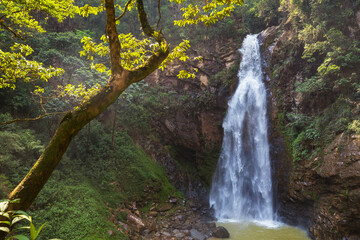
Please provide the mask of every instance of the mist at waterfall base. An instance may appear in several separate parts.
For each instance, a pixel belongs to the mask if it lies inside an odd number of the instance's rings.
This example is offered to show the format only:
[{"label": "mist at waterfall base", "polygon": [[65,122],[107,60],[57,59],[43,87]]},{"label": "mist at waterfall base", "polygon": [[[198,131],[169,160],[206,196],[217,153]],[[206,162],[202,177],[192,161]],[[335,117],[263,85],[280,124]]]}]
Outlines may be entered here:
[{"label": "mist at waterfall base", "polygon": [[[242,58],[238,74],[239,82],[236,90],[228,104],[228,110],[223,123],[224,133],[222,148],[216,171],[213,178],[209,201],[215,212],[215,217],[219,220],[218,224],[230,229],[231,239],[289,239],[289,231],[293,239],[307,239],[306,234],[297,228],[293,228],[276,221],[273,206],[273,202],[269,148],[267,129],[267,116],[266,89],[264,85],[259,42],[257,35],[248,35],[244,40],[240,51]],[[284,238],[279,238],[279,234],[284,234]]]}]

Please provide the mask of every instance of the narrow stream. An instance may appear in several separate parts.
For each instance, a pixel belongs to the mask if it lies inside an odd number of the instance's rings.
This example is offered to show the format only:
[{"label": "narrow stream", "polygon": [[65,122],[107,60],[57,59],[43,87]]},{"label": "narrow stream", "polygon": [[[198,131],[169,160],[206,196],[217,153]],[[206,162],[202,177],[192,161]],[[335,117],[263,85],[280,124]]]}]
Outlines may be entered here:
[{"label": "narrow stream", "polygon": [[307,239],[306,233],[297,228],[291,227],[275,221],[275,216],[273,208],[273,200],[267,124],[267,116],[266,89],[264,85],[259,43],[257,35],[248,35],[244,40],[240,51],[242,58],[238,74],[239,82],[236,90],[229,103],[228,110],[223,123],[224,135],[221,153],[213,179],[210,195],[210,205],[215,209],[215,217],[219,220],[218,225],[224,226],[230,231],[231,239],[253,240],[262,239]]}]

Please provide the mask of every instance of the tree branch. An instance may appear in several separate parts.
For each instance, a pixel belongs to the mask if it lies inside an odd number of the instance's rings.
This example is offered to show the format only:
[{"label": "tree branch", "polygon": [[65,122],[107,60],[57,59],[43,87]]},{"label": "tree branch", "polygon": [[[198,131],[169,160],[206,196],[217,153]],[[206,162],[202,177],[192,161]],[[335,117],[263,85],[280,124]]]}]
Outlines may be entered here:
[{"label": "tree branch", "polygon": [[7,16],[10,15],[15,14],[21,12],[21,10],[17,10],[19,11],[11,12],[10,14],[6,15],[5,14],[0,17],[0,19],[2,19]]},{"label": "tree branch", "polygon": [[161,48],[150,57],[140,66],[136,68],[131,70],[129,74],[129,79],[128,77],[129,84],[138,82],[140,81],[157,69],[161,64],[167,57],[169,54],[169,48],[165,40],[162,42],[164,42],[166,47],[165,49],[161,49]]},{"label": "tree branch", "polygon": [[136,0],[137,4],[137,8],[139,20],[143,31],[147,36],[155,39],[159,44],[159,49],[141,65],[136,68],[131,70],[129,74],[129,84],[139,82],[159,67],[161,63],[165,60],[169,53],[169,47],[165,38],[161,32],[155,32],[148,22],[146,13],[143,4],[143,0]]},{"label": "tree branch", "polygon": [[150,25],[148,22],[147,17],[147,15],[144,8],[143,1],[144,0],[136,0],[137,4],[137,8],[139,20],[140,21],[143,32],[149,37],[154,37],[156,40],[156,38],[154,35],[154,30]]},{"label": "tree branch", "polygon": [[10,32],[16,37],[20,39],[24,39],[22,37],[9,27],[7,26],[3,23],[5,21],[1,20],[0,23],[1,26],[5,29]]},{"label": "tree branch", "polygon": [[125,8],[123,12],[120,16],[115,19],[117,21],[121,19],[126,13],[128,9],[129,4],[133,1],[131,0],[130,0],[126,3]]},{"label": "tree branch", "polygon": [[52,112],[54,113],[49,113],[41,114],[37,117],[33,118],[27,118],[15,119],[8,121],[4,122],[0,122],[0,125],[6,125],[11,124],[17,122],[32,121],[36,121],[46,117],[56,115],[64,114],[67,112]]},{"label": "tree branch", "polygon": [[161,0],[158,0],[158,11],[159,17],[156,28],[158,30],[161,18],[160,3]]},{"label": "tree branch", "polygon": [[111,73],[119,73],[123,71],[123,68],[121,64],[121,56],[120,58],[121,47],[116,27],[115,13],[114,0],[106,0],[105,2],[106,14],[106,32],[108,39],[110,50],[110,51]]}]

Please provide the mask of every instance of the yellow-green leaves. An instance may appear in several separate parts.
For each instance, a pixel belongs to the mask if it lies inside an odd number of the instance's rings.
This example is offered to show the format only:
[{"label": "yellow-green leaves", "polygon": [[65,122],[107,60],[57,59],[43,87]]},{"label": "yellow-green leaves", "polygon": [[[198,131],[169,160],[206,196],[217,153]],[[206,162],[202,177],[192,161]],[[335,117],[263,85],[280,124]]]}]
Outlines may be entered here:
[{"label": "yellow-green leaves", "polygon": [[24,29],[34,30],[38,32],[44,32],[45,30],[40,26],[39,22],[34,19],[30,12],[37,11],[46,13],[53,17],[58,19],[58,21],[63,21],[66,17],[74,15],[74,11],[73,0],[44,0],[40,1],[36,0],[16,1],[8,0],[2,0],[0,3],[0,15],[2,18],[0,24],[0,30],[5,30],[9,32],[18,37],[22,37],[24,34],[28,34],[28,31],[24,32]]},{"label": "yellow-green leaves", "polygon": [[[196,78],[195,73],[192,73],[186,70],[180,70],[177,76],[178,78],[182,79],[189,78],[193,78],[194,80],[195,76]],[[197,69],[195,68],[194,69],[197,73]]]},{"label": "yellow-green leaves", "polygon": [[[234,11],[236,5],[241,5],[243,2],[243,0],[214,0],[212,1],[207,1],[203,6],[190,4],[188,6],[181,9],[184,13],[183,14],[183,19],[174,21],[174,24],[183,27],[187,26],[185,25],[197,24],[201,21],[206,27],[224,18],[225,17],[230,15],[232,11]],[[174,1],[178,3],[183,1]]]},{"label": "yellow-green leaves", "polygon": [[121,52],[122,66],[126,69],[131,69],[143,64],[150,55],[150,49],[146,48],[151,44],[151,40],[146,38],[142,40],[139,40],[134,37],[131,33],[127,34],[120,34],[119,37],[121,44]]},{"label": "yellow-green leaves", "polygon": [[0,88],[10,88],[15,89],[15,85],[17,80],[22,80],[27,82],[39,79],[43,81],[48,81],[48,79],[54,76],[58,76],[63,73],[63,69],[59,68],[50,67],[46,68],[40,63],[36,61],[27,60],[25,57],[32,53],[32,50],[30,46],[16,43],[11,47],[12,52],[5,52],[0,49]]},{"label": "yellow-green leaves", "polygon": [[97,15],[99,12],[103,12],[104,10],[104,9],[103,5],[98,6],[94,7],[89,5],[90,4],[85,4],[85,5],[80,7],[76,7],[75,12],[80,15],[84,17],[88,17],[90,14]]},{"label": "yellow-green leaves", "polygon": [[159,68],[162,70],[164,70],[168,64],[172,62],[176,59],[178,59],[181,61],[185,61],[189,58],[186,54],[186,52],[190,47],[189,41],[187,40],[183,40],[180,44],[173,49],[168,56],[162,63]]},{"label": "yellow-green leaves", "polygon": [[15,43],[14,45],[10,47],[11,50],[15,52],[16,52],[16,51],[21,53],[25,55],[26,56],[31,55],[29,54],[33,53],[33,49],[30,46],[21,44],[19,43]]},{"label": "yellow-green leaves", "polygon": [[108,55],[110,51],[108,45],[106,44],[105,46],[106,41],[106,37],[104,36],[100,39],[102,39],[104,43],[102,43],[96,44],[95,41],[94,43],[90,37],[84,36],[81,41],[83,44],[83,49],[84,50],[80,51],[80,56],[86,56],[89,60],[93,60],[94,59],[94,55],[98,55],[102,57],[106,56]]},{"label": "yellow-green leaves", "polygon": [[45,90],[43,90],[45,89],[39,86],[35,86],[34,94],[38,95],[43,94]]},{"label": "yellow-green leaves", "polygon": [[92,69],[94,69],[99,72],[102,73],[106,72],[107,69],[105,65],[103,64],[98,63],[96,64],[92,63],[91,66]]},{"label": "yellow-green leaves", "polygon": [[178,4],[181,4],[185,1],[187,0],[170,0],[170,2],[174,2]]},{"label": "yellow-green leaves", "polygon": [[[153,51],[156,49],[152,47],[156,45],[156,44],[149,47],[151,44],[151,40],[147,39],[147,38],[140,40],[136,38],[130,33],[128,34],[121,34],[118,36],[121,44],[121,60],[122,66],[126,69],[131,69],[143,64]],[[97,44],[91,40],[93,39],[88,37],[84,37],[81,41],[84,43],[82,52],[80,50],[80,56],[86,56],[89,60],[93,61],[95,55],[102,57],[106,57],[109,55],[110,51],[107,41],[107,38],[104,34],[100,39],[104,42]],[[106,69],[104,64],[97,63],[92,65],[92,67],[101,72],[105,72]]]},{"label": "yellow-green leaves", "polygon": [[[37,12],[45,13],[61,21],[65,19],[66,17],[74,15],[74,11],[73,0],[28,0],[24,1],[2,0],[0,2],[0,31],[4,31],[16,37],[21,38],[27,35],[31,35],[31,32],[46,32],[40,25],[39,22],[35,20],[32,13]],[[59,68],[45,67],[39,62],[28,60],[25,57],[29,56],[33,51],[31,47],[23,44],[15,43],[11,48],[11,52],[4,51],[0,48],[0,88],[15,88],[16,80],[22,80],[27,82],[39,79],[45,81],[54,76],[58,76],[62,74],[63,70]]]},{"label": "yellow-green leaves", "polygon": [[[179,61],[186,62],[189,58],[189,57],[186,53],[186,52],[190,47],[189,41],[187,40],[183,40],[180,44],[173,49],[168,56],[162,63],[159,67],[159,69],[163,70],[172,62],[176,60],[181,60]],[[177,77],[181,79],[188,78],[196,78],[195,74],[198,70],[197,68],[193,68],[192,71],[194,72],[190,72],[186,70],[180,70],[178,74],[177,73]],[[197,57],[196,60],[200,60],[203,58],[201,57]]]},{"label": "yellow-green leaves", "polygon": [[356,133],[356,134],[360,134],[360,121],[358,120],[354,120],[350,125],[349,123],[348,129]]},{"label": "yellow-green leaves", "polygon": [[73,85],[69,84],[64,87],[59,86],[59,90],[61,91],[60,96],[63,97],[68,96],[74,98],[78,100],[81,99],[82,101],[83,102],[89,99],[90,99],[90,97],[94,95],[99,91],[101,87],[100,84],[96,84],[92,87],[90,88],[86,88],[82,83],[77,86],[77,87]]}]

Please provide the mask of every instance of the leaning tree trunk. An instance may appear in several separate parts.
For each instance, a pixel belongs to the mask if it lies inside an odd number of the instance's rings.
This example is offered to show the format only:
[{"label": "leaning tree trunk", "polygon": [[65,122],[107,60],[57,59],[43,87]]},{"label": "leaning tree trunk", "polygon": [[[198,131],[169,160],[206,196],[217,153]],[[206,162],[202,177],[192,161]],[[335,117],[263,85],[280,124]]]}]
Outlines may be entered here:
[{"label": "leaning tree trunk", "polygon": [[[58,164],[73,138],[84,126],[110,106],[129,85],[143,79],[159,67],[160,64],[165,60],[169,53],[167,42],[161,33],[154,37],[154,31],[148,23],[146,14],[143,5],[143,0],[136,0],[138,14],[142,29],[147,36],[155,38],[161,45],[166,47],[161,48],[150,57],[147,60],[143,65],[131,70],[124,70],[121,64],[120,51],[120,44],[116,28],[114,2],[113,0],[105,0],[106,16],[106,32],[108,36],[110,49],[111,75],[107,84],[93,97],[65,115],[59,125],[54,135],[42,154],[30,171],[14,190],[8,196],[9,199],[20,199],[20,203],[11,204],[7,210],[22,210],[26,211],[30,206],[47,181]],[[0,240],[5,239],[6,234],[0,231]]]}]

